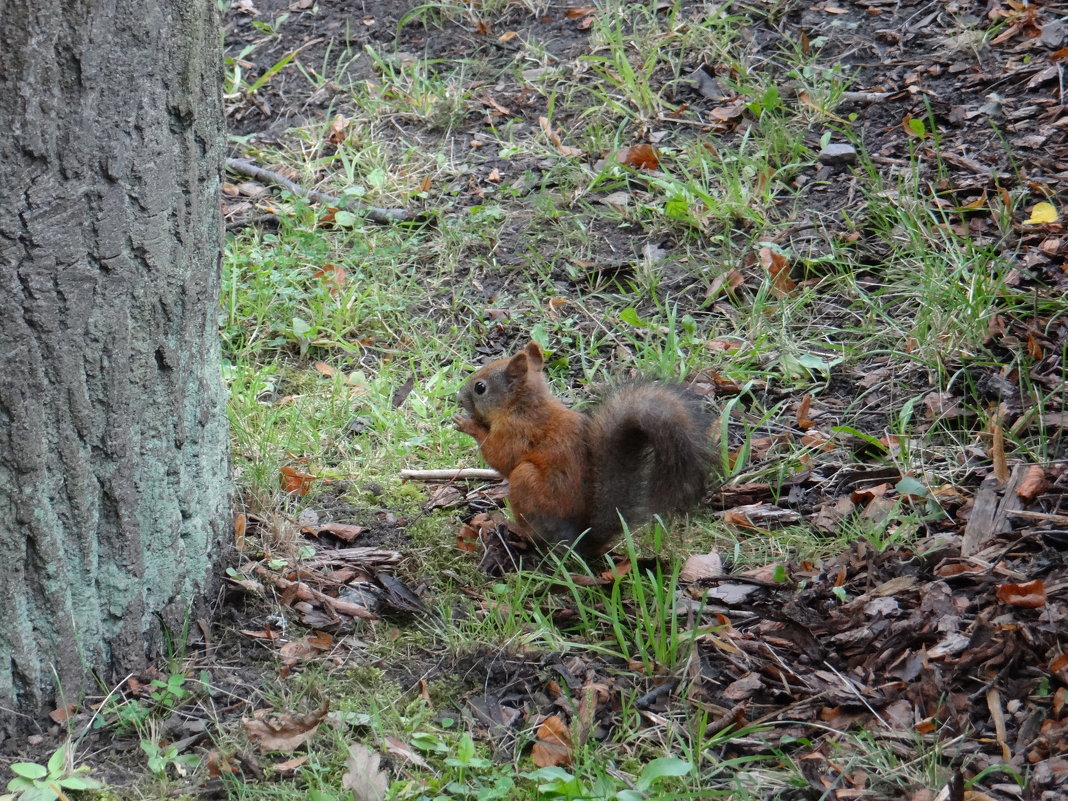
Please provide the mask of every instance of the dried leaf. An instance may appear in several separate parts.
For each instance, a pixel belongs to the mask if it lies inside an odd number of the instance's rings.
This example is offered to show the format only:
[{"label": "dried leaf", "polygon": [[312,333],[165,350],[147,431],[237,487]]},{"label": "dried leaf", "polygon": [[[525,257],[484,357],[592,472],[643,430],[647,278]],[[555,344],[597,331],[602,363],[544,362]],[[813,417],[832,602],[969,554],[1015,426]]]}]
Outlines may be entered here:
[{"label": "dried leaf", "polygon": [[380,755],[363,745],[357,743],[350,746],[346,764],[347,770],[342,779],[342,787],[351,790],[355,801],[383,801],[389,786],[389,778],[385,771],[380,769]]},{"label": "dried leaf", "polygon": [[313,713],[305,714],[282,713],[272,720],[245,718],[242,722],[251,741],[256,744],[261,752],[274,751],[290,752],[313,738],[329,710],[329,702],[325,699],[320,709]]},{"label": "dried leaf", "polygon": [[317,478],[315,475],[297,470],[298,469],[288,466],[283,466],[280,470],[280,483],[284,492],[290,493],[294,493],[301,496],[306,495],[310,489],[312,484]]},{"label": "dried leaf", "polygon": [[572,742],[568,728],[562,719],[556,714],[545,719],[537,730],[532,752],[533,761],[539,767],[566,766],[571,764],[573,755]]},{"label": "dried leaf", "polygon": [[347,137],[347,131],[350,121],[340,114],[337,114],[332,121],[330,127],[327,139],[329,143],[337,145],[342,143]]},{"label": "dried leaf", "polygon": [[1025,220],[1023,224],[1028,225],[1036,225],[1056,222],[1059,218],[1059,214],[1055,206],[1047,202],[1041,202],[1034,205],[1031,210],[1029,218]]},{"label": "dried leaf", "polygon": [[478,529],[465,522],[457,533],[456,545],[458,549],[471,553],[476,552],[480,533]]},{"label": "dried leaf", "polygon": [[204,758],[202,763],[207,770],[208,776],[212,778],[217,778],[224,774],[231,774],[237,772],[238,766],[234,757],[228,754],[225,755],[216,750],[212,750]]},{"label": "dried leaf", "polygon": [[1016,495],[1026,501],[1031,501],[1047,489],[1048,483],[1044,469],[1038,465],[1031,465],[1027,470],[1022,480],[1016,489]]},{"label": "dried leaf", "polygon": [[761,247],[758,255],[761,264],[768,272],[772,280],[772,285],[779,294],[786,294],[795,288],[796,284],[790,276],[789,261],[786,256],[770,246]]},{"label": "dried leaf", "polygon": [[390,755],[410,762],[423,769],[430,770],[429,764],[407,744],[392,736],[387,736],[385,739],[386,749]]},{"label": "dried leaf", "polygon": [[538,123],[540,127],[547,138],[562,156],[577,156],[581,154],[582,150],[570,146],[564,145],[558,133],[552,129],[551,125],[547,117],[539,117]]},{"label": "dried leaf", "polygon": [[722,122],[727,122],[741,117],[745,110],[744,102],[737,101],[728,105],[720,106],[712,109],[709,114],[715,121]]},{"label": "dried leaf", "polygon": [[76,714],[77,707],[74,703],[70,703],[60,707],[49,712],[49,716],[55,723],[60,724],[64,723]]},{"label": "dried leaf", "polygon": [[654,170],[659,168],[659,158],[655,148],[648,144],[640,144],[620,149],[616,154],[616,159],[622,164],[637,169],[647,169]]},{"label": "dried leaf", "polygon": [[568,19],[580,19],[595,14],[597,10],[596,6],[579,6],[577,7],[570,7],[564,11],[564,17]]},{"label": "dried leaf", "polygon": [[304,529],[317,536],[326,533],[327,533],[348,543],[352,542],[359,536],[366,531],[366,527],[351,524],[335,523],[326,523],[315,527],[311,527]]},{"label": "dried leaf", "polygon": [[815,425],[814,421],[809,417],[809,413],[811,404],[811,394],[807,393],[799,403],[796,415],[797,425],[803,431],[807,431]]},{"label": "dried leaf", "polygon": [[688,557],[680,570],[679,579],[684,582],[691,582],[706,578],[711,578],[724,575],[722,559],[717,552],[713,551],[706,554],[700,555],[695,554]]},{"label": "dried leaf", "polygon": [[313,277],[318,278],[331,285],[330,290],[332,293],[343,288],[347,280],[347,272],[341,267],[331,263],[327,263],[313,274]]},{"label": "dried leaf", "polygon": [[239,513],[235,516],[234,529],[235,546],[240,550],[244,550],[245,546],[245,539],[247,527],[247,516],[243,513]]},{"label": "dried leaf", "polygon": [[1049,667],[1049,672],[1060,680],[1063,684],[1068,684],[1068,650],[1054,657],[1051,661]]},{"label": "dried leaf", "polygon": [[1046,604],[1046,593],[1042,579],[1036,579],[1030,582],[1015,584],[1007,584],[999,585],[996,590],[997,598],[1004,604],[1026,608],[1040,608]]},{"label": "dried leaf", "polygon": [[1004,485],[1009,480],[1010,472],[1007,463],[1005,448],[1004,430],[1000,423],[995,423],[993,429],[993,440],[991,450],[991,457],[995,476],[1000,484]]},{"label": "dried leaf", "polygon": [[308,760],[309,754],[302,754],[284,762],[274,765],[274,769],[279,773],[285,776],[291,777],[295,774],[296,770]]},{"label": "dried leaf", "polygon": [[325,362],[321,361],[317,361],[313,364],[313,368],[318,372],[327,377],[333,377],[336,371],[332,366]]},{"label": "dried leaf", "polygon": [[755,673],[748,673],[750,674],[736,680],[723,689],[723,696],[734,701],[742,701],[749,698],[763,687],[763,683],[759,675]]}]

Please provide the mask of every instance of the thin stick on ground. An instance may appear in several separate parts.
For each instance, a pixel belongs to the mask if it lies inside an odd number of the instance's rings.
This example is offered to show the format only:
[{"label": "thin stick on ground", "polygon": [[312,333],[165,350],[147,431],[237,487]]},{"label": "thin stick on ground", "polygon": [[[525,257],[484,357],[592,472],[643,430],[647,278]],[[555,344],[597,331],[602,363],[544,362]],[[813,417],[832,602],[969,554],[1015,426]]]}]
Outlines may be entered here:
[{"label": "thin stick on ground", "polygon": [[353,201],[347,201],[332,195],[312,189],[307,189],[278,173],[259,166],[245,159],[227,158],[226,163],[227,168],[235,172],[266,184],[280,186],[297,195],[331,206],[348,210],[359,214],[376,223],[385,224],[414,221],[419,217],[418,213],[402,208],[383,208],[359,204]]},{"label": "thin stick on ground", "polygon": [[405,479],[421,481],[447,481],[467,479],[484,480],[498,480],[504,477],[495,470],[478,468],[456,468],[454,469],[404,469],[400,470],[400,476]]}]

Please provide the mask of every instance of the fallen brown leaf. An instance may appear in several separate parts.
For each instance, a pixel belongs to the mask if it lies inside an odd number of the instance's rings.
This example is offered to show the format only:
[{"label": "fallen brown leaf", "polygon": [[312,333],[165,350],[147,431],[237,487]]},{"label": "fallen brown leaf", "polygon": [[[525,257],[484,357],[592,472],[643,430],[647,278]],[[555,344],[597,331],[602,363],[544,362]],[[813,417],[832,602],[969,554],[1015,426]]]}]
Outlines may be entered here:
[{"label": "fallen brown leaf", "polygon": [[238,770],[238,766],[233,756],[228,754],[223,754],[217,750],[213,750],[204,757],[203,764],[206,768],[209,776],[212,778],[217,778],[223,774],[229,774],[234,773]]},{"label": "fallen brown leaf", "polygon": [[327,263],[313,274],[313,277],[320,279],[325,283],[330,284],[330,292],[332,293],[343,288],[347,280],[347,272],[341,267],[331,263]]},{"label": "fallen brown leaf", "polygon": [[332,121],[330,127],[327,139],[329,143],[337,145],[342,143],[347,137],[347,131],[350,121],[340,114],[337,114]]},{"label": "fallen brown leaf", "polygon": [[335,523],[326,523],[311,528],[315,535],[327,533],[345,542],[350,543],[366,531],[366,527],[351,524]]},{"label": "fallen brown leaf", "polygon": [[679,579],[684,582],[691,582],[706,578],[711,578],[724,575],[722,559],[717,552],[713,551],[702,555],[695,554],[688,557],[680,570]]},{"label": "fallen brown leaf", "polygon": [[1031,465],[1027,470],[1021,482],[1016,489],[1016,495],[1026,501],[1032,501],[1048,487],[1048,483],[1044,469],[1040,466],[1036,465]]},{"label": "fallen brown leaf", "polygon": [[1007,584],[999,585],[996,590],[996,597],[1005,604],[1027,608],[1038,608],[1046,605],[1046,593],[1042,579],[1036,579],[1030,582],[1015,584]]},{"label": "fallen brown leaf", "polygon": [[387,736],[385,739],[386,749],[390,755],[410,762],[423,769],[431,770],[429,765],[411,746],[392,736]]},{"label": "fallen brown leaf", "polygon": [[1004,430],[1000,423],[995,423],[993,429],[993,441],[991,449],[991,457],[995,475],[999,483],[1003,485],[1009,480],[1010,472],[1007,463],[1005,448]]},{"label": "fallen brown leaf", "polygon": [[317,480],[317,476],[299,470],[289,466],[283,466],[280,470],[280,483],[284,492],[289,493],[294,493],[301,496],[306,495],[310,489],[313,481]]},{"label": "fallen brown leaf", "polygon": [[796,414],[797,425],[803,431],[807,431],[815,425],[814,421],[809,417],[809,413],[811,404],[811,394],[806,393],[798,404],[798,408]]},{"label": "fallen brown leaf", "polygon": [[796,288],[796,284],[790,276],[790,264],[786,256],[770,246],[760,248],[758,254],[761,265],[766,269],[772,280],[772,285],[778,293],[785,294]]},{"label": "fallen brown leaf", "polygon": [[571,764],[573,755],[572,743],[569,731],[563,720],[556,714],[545,719],[537,729],[536,738],[532,751],[532,758],[537,767],[566,766]]},{"label": "fallen brown leaf", "polygon": [[616,154],[616,159],[622,164],[637,169],[648,169],[653,170],[658,169],[660,164],[658,155],[654,147],[648,144],[641,144],[620,149]]},{"label": "fallen brown leaf", "polygon": [[70,703],[53,710],[49,712],[49,716],[55,723],[60,724],[64,723],[76,714],[77,707],[74,703]]},{"label": "fallen brown leaf", "polygon": [[295,774],[296,770],[308,760],[309,754],[303,754],[273,766],[275,770],[284,776],[291,777]]},{"label": "fallen brown leaf", "polygon": [[362,744],[357,743],[350,746],[346,762],[347,771],[342,778],[342,787],[351,790],[355,801],[380,801],[384,799],[389,786],[389,778],[385,771],[380,769],[380,755]]},{"label": "fallen brown leaf", "polygon": [[283,713],[271,720],[245,718],[242,722],[250,739],[261,752],[274,751],[290,752],[313,738],[329,710],[329,701],[325,699],[319,710],[308,714]]}]

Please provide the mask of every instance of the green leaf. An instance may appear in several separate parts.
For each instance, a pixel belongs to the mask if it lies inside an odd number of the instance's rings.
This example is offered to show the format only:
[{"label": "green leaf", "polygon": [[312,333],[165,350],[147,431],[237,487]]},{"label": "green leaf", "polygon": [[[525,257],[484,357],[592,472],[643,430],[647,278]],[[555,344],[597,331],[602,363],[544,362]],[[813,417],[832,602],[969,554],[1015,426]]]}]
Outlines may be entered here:
[{"label": "green leaf", "polygon": [[10,780],[7,786],[7,789],[12,791],[23,792],[33,788],[34,784],[31,780],[21,777],[17,777]]},{"label": "green leaf", "polygon": [[879,440],[872,436],[849,426],[834,426],[830,430],[835,433],[841,433],[853,436],[864,441],[885,453],[889,451],[888,447]]},{"label": "green leaf", "polygon": [[586,796],[586,789],[578,779],[562,768],[555,766],[549,766],[522,775],[526,778],[539,782],[538,789],[543,793],[553,793],[568,798],[580,798]]},{"label": "green leaf", "polygon": [[312,330],[312,326],[303,319],[295,316],[292,320],[292,329],[297,336],[302,338],[306,338],[306,335]]},{"label": "green leaf", "polygon": [[620,312],[620,320],[635,327],[642,328],[648,328],[649,324],[641,318],[636,309],[632,306],[626,308]]},{"label": "green leaf", "polygon": [[787,581],[788,575],[785,566],[781,564],[777,564],[773,571],[773,581],[780,583]]},{"label": "green leaf", "polygon": [[249,87],[246,93],[250,95],[255,93],[261,88],[276,74],[288,64],[299,51],[299,49],[290,52],[285,55],[277,62],[273,65]]},{"label": "green leaf", "polygon": [[916,137],[921,139],[926,137],[926,127],[922,119],[914,118],[910,118],[908,122],[908,126],[910,130]]},{"label": "green leaf", "polygon": [[535,342],[545,350],[547,350],[549,338],[546,326],[542,323],[538,322],[530,329],[530,339]]},{"label": "green leaf", "polygon": [[665,215],[670,219],[689,221],[691,220],[691,216],[689,204],[683,196],[677,195],[668,199],[665,205]]},{"label": "green leaf", "polygon": [[815,354],[809,353],[801,355],[798,359],[798,363],[811,370],[816,370],[826,372],[832,367],[842,362],[844,357],[830,358],[823,358]]},{"label": "green leaf", "polygon": [[337,801],[337,796],[318,790],[313,789],[308,791],[308,801]]},{"label": "green leaf", "polygon": [[929,496],[929,492],[926,486],[914,477],[905,476],[895,486],[895,490],[902,495],[912,495],[925,498]]},{"label": "green leaf", "polygon": [[422,732],[414,732],[410,738],[410,745],[423,751],[444,752],[449,750],[444,740],[434,734]]},{"label": "green leaf", "polygon": [[55,776],[60,774],[65,766],[66,760],[66,750],[65,746],[60,746],[49,759],[47,765],[47,771],[49,775]]},{"label": "green leaf", "polygon": [[642,791],[648,790],[653,783],[659,779],[666,777],[685,776],[693,770],[693,765],[688,761],[674,757],[662,757],[653,760],[644,766],[639,777],[635,783],[636,788]]},{"label": "green leaf", "polygon": [[376,167],[367,175],[367,183],[371,186],[377,189],[381,189],[385,187],[388,182],[388,177],[385,171],[380,167]]},{"label": "green leaf", "polygon": [[355,226],[358,220],[357,216],[352,212],[344,210],[338,210],[334,216],[334,224],[339,227],[343,227],[347,228]]},{"label": "green leaf", "polygon": [[24,777],[28,779],[40,779],[46,777],[49,772],[46,767],[35,763],[14,763],[9,767],[17,776]]},{"label": "green leaf", "polygon": [[93,778],[85,776],[71,776],[61,779],[57,783],[63,788],[75,790],[102,789],[105,785],[101,782]]}]

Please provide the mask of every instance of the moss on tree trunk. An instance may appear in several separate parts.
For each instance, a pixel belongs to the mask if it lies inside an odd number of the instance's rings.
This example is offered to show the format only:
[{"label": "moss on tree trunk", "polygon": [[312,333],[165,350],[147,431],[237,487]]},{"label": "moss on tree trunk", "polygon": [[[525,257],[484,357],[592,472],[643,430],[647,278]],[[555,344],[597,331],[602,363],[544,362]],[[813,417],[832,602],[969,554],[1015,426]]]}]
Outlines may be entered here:
[{"label": "moss on tree trunk", "polygon": [[161,656],[161,620],[177,633],[209,587],[229,524],[227,434],[217,340],[217,306],[222,239],[218,201],[223,144],[220,90],[221,46],[215,0],[183,0],[161,4],[133,0],[6,0],[0,36],[0,572],[0,735],[49,722],[40,716],[61,694],[71,701],[90,686],[92,673],[111,683]]}]

